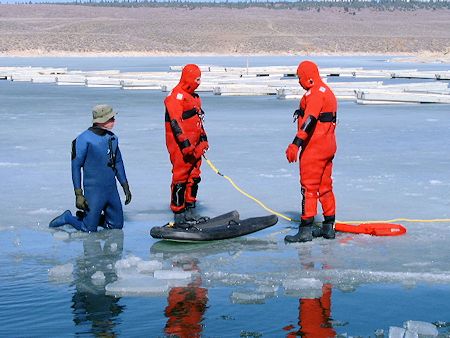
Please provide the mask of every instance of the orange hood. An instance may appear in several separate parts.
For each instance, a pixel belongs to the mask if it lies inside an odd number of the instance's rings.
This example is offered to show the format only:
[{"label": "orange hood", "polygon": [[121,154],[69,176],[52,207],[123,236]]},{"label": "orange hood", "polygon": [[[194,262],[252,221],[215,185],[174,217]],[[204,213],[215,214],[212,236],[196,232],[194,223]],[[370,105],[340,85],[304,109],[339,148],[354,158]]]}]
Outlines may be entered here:
[{"label": "orange hood", "polygon": [[201,72],[198,66],[194,64],[189,64],[184,66],[181,77],[180,82],[182,89],[192,94],[196,90],[199,85],[196,80],[197,78],[201,77]]},{"label": "orange hood", "polygon": [[302,87],[306,90],[307,90],[314,86],[314,84],[317,84],[321,82],[321,77],[320,79],[319,71],[317,66],[314,62],[310,61],[304,61],[299,64],[299,65],[297,69],[297,74],[299,78],[299,82]]}]

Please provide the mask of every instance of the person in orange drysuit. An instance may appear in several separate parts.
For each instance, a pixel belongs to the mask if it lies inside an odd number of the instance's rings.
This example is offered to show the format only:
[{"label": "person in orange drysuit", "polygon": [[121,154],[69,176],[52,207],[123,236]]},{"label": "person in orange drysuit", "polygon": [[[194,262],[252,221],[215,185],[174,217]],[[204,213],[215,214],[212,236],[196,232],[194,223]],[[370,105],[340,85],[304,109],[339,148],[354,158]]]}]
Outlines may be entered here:
[{"label": "person in orange drysuit", "polygon": [[204,113],[202,109],[201,98],[194,92],[200,84],[201,72],[198,66],[194,64],[189,64],[183,67],[180,81],[166,98],[164,102],[166,108],[165,115],[165,122],[166,144],[172,165],[171,200],[170,207],[174,214],[175,225],[181,225],[189,221],[198,221],[200,217],[194,212],[199,182],[201,181],[201,157],[207,151],[209,146],[206,133],[203,124]]},{"label": "person in orange drysuit", "polygon": [[[333,92],[321,79],[317,65],[310,61],[303,61],[298,66],[297,73],[300,84],[306,91],[300,102],[300,107],[294,114],[298,122],[298,130],[293,142],[286,148],[286,156],[289,163],[296,162],[299,156],[300,168],[300,180],[302,196],[302,215],[298,233],[294,235],[289,235],[284,238],[288,242],[302,242],[311,241],[313,237],[323,236],[328,239],[335,238],[334,224],[335,220],[335,199],[332,186],[332,162],[337,149],[335,136],[337,105],[337,101]],[[322,206],[324,221],[321,229],[313,230],[314,217],[317,213],[317,203],[318,199]],[[297,154],[301,148],[300,156]]]}]

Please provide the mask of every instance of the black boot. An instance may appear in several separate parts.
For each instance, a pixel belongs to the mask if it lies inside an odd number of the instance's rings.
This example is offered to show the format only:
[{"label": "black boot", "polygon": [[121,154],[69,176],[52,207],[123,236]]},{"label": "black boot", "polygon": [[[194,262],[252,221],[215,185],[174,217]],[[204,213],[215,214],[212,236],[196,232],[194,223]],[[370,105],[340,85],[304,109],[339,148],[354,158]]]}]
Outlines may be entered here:
[{"label": "black boot", "polygon": [[315,238],[322,237],[323,235],[323,233],[322,226],[317,224],[313,224],[312,229],[312,236]]},{"label": "black boot", "polygon": [[312,241],[313,238],[312,229],[314,219],[313,217],[305,220],[303,218],[301,221],[298,232],[296,235],[289,235],[285,236],[285,241],[290,243],[297,242],[305,242]]},{"label": "black boot", "polygon": [[195,203],[186,203],[185,218],[187,221],[191,222],[202,223],[208,221],[210,218],[206,216],[199,215],[196,211],[195,207]]},{"label": "black boot", "polygon": [[335,237],[335,216],[333,215],[331,216],[324,216],[324,221],[322,225],[322,236],[327,239],[334,239]]},{"label": "black boot", "polygon": [[185,211],[181,211],[183,212],[175,213],[174,214],[174,227],[185,228],[188,226],[188,222],[185,217],[186,215]]}]

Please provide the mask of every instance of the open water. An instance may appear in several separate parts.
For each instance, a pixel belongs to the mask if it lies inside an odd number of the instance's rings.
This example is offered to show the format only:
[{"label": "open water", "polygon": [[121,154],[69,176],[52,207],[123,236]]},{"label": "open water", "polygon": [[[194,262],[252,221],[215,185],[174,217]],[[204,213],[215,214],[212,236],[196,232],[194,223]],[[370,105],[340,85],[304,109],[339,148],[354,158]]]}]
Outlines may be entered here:
[{"label": "open water", "polygon": [[[0,337],[122,336],[127,337],[267,337],[388,336],[390,327],[419,326],[423,333],[432,325],[442,337],[450,337],[450,228],[448,223],[405,222],[408,234],[398,237],[375,237],[340,233],[335,240],[318,239],[306,244],[285,245],[282,238],[296,227],[281,218],[275,227],[238,239],[200,244],[160,243],[149,236],[150,227],[167,223],[171,216],[169,208],[170,165],[164,142],[164,93],[155,91],[132,91],[0,81]],[[334,164],[334,183],[338,206],[338,220],[381,220],[403,217],[415,219],[450,218],[450,212],[450,109],[449,105],[362,106],[345,100],[339,103],[338,152]],[[293,217],[298,217],[301,196],[298,181],[298,166],[286,163],[284,151],[296,132],[291,117],[299,102],[278,100],[274,97],[222,97],[204,93],[202,97],[211,149],[207,155],[217,167],[244,189],[274,209]],[[70,145],[72,140],[90,125],[90,108],[97,103],[109,103],[119,111],[115,131],[118,135],[133,196],[132,203],[124,208],[126,221],[123,231],[103,231],[96,234],[79,234],[68,228],[48,230],[48,221],[66,209],[75,209],[70,172]],[[175,58],[1,58],[0,65],[67,67],[71,70],[95,70],[118,69],[125,71],[167,70],[169,65],[192,63],[232,66],[295,65],[301,60],[297,57]],[[214,216],[237,208],[243,218],[265,215],[266,211],[239,193],[204,163],[199,195],[200,211]],[[323,67],[363,67],[373,69],[449,69],[449,65],[434,64],[387,63],[383,57],[319,57],[314,59]],[[172,274],[160,293],[151,288],[156,272],[152,265]]]}]

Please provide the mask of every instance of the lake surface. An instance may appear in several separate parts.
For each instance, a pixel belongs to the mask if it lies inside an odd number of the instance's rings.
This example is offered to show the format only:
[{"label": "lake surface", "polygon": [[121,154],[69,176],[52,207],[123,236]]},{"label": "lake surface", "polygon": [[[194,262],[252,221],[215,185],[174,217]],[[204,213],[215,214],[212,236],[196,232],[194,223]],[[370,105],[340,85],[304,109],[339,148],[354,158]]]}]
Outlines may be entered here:
[{"label": "lake surface", "polygon": [[[126,336],[141,337],[274,337],[302,335],[308,337],[349,336],[388,336],[390,327],[401,327],[410,320],[436,324],[441,337],[450,337],[450,228],[448,223],[428,222],[403,222],[409,233],[398,237],[377,237],[339,233],[335,240],[318,239],[306,244],[285,245],[284,236],[295,231],[295,225],[280,219],[277,225],[257,233],[232,240],[199,244],[164,243],[149,237],[150,227],[164,224],[172,218],[169,208],[171,169],[164,141],[164,93],[156,91],[128,91],[110,88],[71,87],[20,82],[0,81],[0,194],[0,322],[0,337]],[[366,221],[397,218],[430,219],[450,217],[450,133],[449,105],[405,105],[365,106],[342,100],[339,104],[338,151],[334,164],[334,185],[338,220]],[[207,157],[241,187],[275,210],[294,218],[298,217],[301,196],[298,180],[298,165],[286,163],[284,150],[295,134],[292,115],[298,101],[278,100],[274,96],[250,97],[223,97],[204,92],[202,97],[210,148]],[[125,225],[123,231],[104,231],[94,234],[76,233],[69,226],[54,230],[48,229],[48,221],[66,209],[75,210],[70,171],[70,146],[73,139],[91,124],[90,108],[99,103],[109,103],[119,111],[115,131],[118,136],[133,196],[131,204],[125,207]],[[32,66],[67,67],[71,70],[157,71],[189,62],[230,66],[296,65],[299,57],[241,57],[175,58],[0,58],[0,66]],[[266,215],[266,211],[239,193],[225,179],[215,174],[204,162],[199,194],[199,208],[202,213],[213,216],[237,209],[242,218]],[[378,57],[314,57],[321,67],[364,67],[370,69],[449,69],[450,65],[432,64],[392,63]],[[155,267],[172,275],[167,281],[155,284]]]}]

